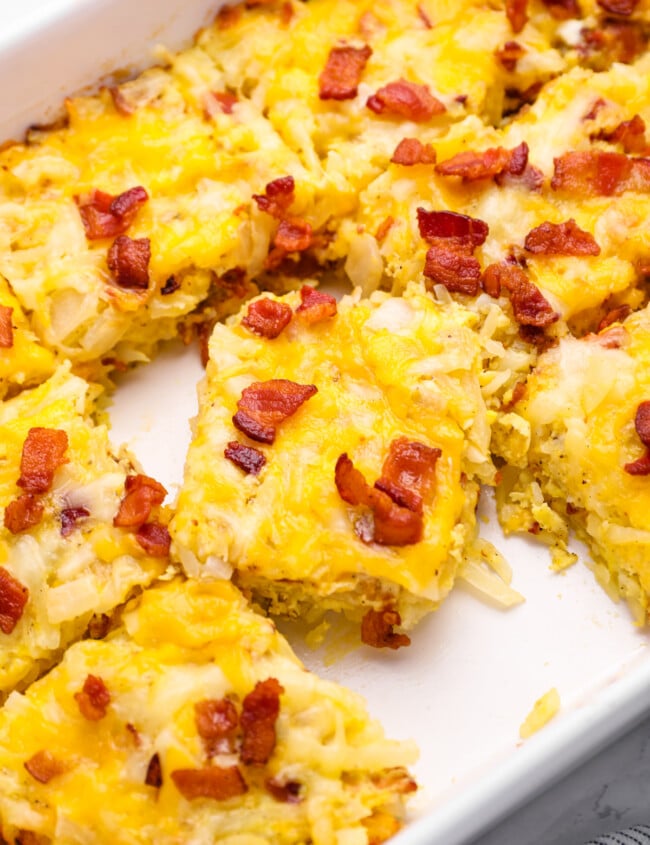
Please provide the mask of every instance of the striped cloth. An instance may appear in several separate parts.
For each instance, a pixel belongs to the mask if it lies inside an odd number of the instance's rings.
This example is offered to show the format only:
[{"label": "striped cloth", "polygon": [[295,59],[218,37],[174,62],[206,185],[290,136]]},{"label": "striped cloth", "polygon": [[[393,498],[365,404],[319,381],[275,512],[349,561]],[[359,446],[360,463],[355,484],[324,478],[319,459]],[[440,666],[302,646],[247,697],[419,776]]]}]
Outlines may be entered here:
[{"label": "striped cloth", "polygon": [[650,845],[650,825],[637,825],[623,831],[608,833],[590,840],[584,845]]}]

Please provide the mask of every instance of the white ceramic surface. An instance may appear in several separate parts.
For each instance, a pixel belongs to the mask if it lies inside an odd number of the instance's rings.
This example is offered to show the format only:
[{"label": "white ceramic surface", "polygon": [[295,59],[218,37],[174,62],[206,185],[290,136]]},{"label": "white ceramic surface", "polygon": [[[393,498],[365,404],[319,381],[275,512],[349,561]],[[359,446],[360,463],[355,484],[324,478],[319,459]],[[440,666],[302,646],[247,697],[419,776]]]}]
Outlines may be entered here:
[{"label": "white ceramic surface", "polygon": [[[382,720],[390,736],[416,738],[422,751],[416,773],[423,787],[414,804],[412,821],[398,839],[401,845],[461,845],[561,775],[642,716],[650,699],[650,666],[646,637],[633,627],[625,607],[613,605],[581,564],[560,575],[549,572],[546,551],[520,538],[503,541],[492,517],[483,532],[498,543],[515,569],[514,586],[528,598],[525,604],[505,613],[484,604],[465,591],[455,591],[440,611],[418,627],[410,649],[386,655],[365,648],[325,666],[321,655],[296,647],[310,667],[365,694],[373,714]],[[88,84],[115,68],[147,64],[150,46],[160,41],[177,48],[219,5],[201,0],[27,0],[15,8],[2,1],[0,10],[0,138],[17,135],[27,124],[52,116],[63,95]],[[114,440],[131,445],[147,470],[174,489],[180,480],[183,458],[189,439],[188,418],[196,412],[194,386],[201,373],[194,350],[171,345],[155,362],[124,377],[113,408]],[[518,741],[518,727],[537,698],[552,686],[558,687],[563,707],[555,721],[525,744]]]}]

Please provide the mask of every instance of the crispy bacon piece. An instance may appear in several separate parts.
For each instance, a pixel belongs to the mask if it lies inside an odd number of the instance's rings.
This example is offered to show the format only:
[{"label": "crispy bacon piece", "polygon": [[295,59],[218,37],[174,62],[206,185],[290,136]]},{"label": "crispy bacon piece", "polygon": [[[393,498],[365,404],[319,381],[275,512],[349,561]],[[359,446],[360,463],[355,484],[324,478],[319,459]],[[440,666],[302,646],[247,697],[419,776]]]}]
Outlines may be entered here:
[{"label": "crispy bacon piece", "polygon": [[265,297],[249,304],[247,312],[240,323],[254,333],[267,339],[273,339],[279,336],[292,319],[293,314],[290,305]]},{"label": "crispy bacon piece", "polygon": [[284,690],[280,683],[273,677],[258,682],[253,690],[244,699],[242,704],[241,725],[243,732],[242,743],[240,751],[240,758],[246,765],[261,765],[266,764],[273,752],[276,742],[276,733],[275,726],[280,710],[280,695]]},{"label": "crispy bacon piece", "polygon": [[195,719],[197,730],[203,741],[209,756],[219,753],[231,753],[234,747],[234,734],[238,726],[239,720],[238,714],[233,702],[227,699],[206,699],[195,704]]},{"label": "crispy bacon piece", "polygon": [[584,59],[589,59],[593,57],[601,69],[608,67],[614,62],[631,63],[646,51],[648,37],[637,21],[611,20],[606,19],[600,23],[597,29],[584,28],[581,32],[582,40],[579,46],[579,51]]},{"label": "crispy bacon piece", "polygon": [[81,691],[75,693],[74,698],[77,702],[80,711],[83,717],[90,721],[98,721],[102,719],[106,716],[108,706],[111,700],[110,692],[102,678],[89,673],[84,683]]},{"label": "crispy bacon piece", "polygon": [[462,152],[445,161],[438,163],[435,168],[436,172],[444,176],[460,176],[464,182],[468,182],[496,177],[504,173],[509,173],[513,175],[521,175],[527,166],[528,160],[528,145],[524,141],[511,151],[501,147],[491,148],[481,152],[467,151]]},{"label": "crispy bacon piece", "polygon": [[559,315],[555,312],[536,286],[530,282],[522,269],[506,262],[497,264],[490,265],[486,270],[484,278],[488,279],[487,285],[490,289],[500,291],[502,287],[509,293],[515,319],[523,326],[531,326],[537,328],[543,328],[559,320]]},{"label": "crispy bacon piece", "polygon": [[395,503],[388,494],[369,485],[360,471],[355,468],[348,455],[344,453],[338,458],[335,470],[335,483],[340,496],[347,503],[355,506],[362,505],[371,510],[374,524],[370,526],[363,520],[359,520],[354,530],[363,542],[375,542],[381,545],[391,545],[400,546],[414,544],[421,540],[423,529],[423,520],[421,515]]},{"label": "crispy bacon piece", "polygon": [[650,475],[650,451],[646,451],[646,453],[640,458],[632,462],[629,462],[624,465],[624,470],[629,474],[635,476],[643,476]]},{"label": "crispy bacon piece", "polygon": [[643,154],[648,152],[648,145],[646,139],[646,125],[644,120],[636,113],[630,120],[622,122],[611,131],[601,131],[596,137],[599,139],[608,141],[612,143],[620,143],[626,153],[632,153]]},{"label": "crispy bacon piece", "polygon": [[389,648],[395,650],[401,647],[409,646],[411,642],[410,638],[405,634],[395,632],[393,627],[401,625],[401,618],[399,613],[393,609],[388,608],[378,611],[370,608],[364,616],[361,623],[361,639],[365,644],[377,648]]},{"label": "crispy bacon piece", "polygon": [[650,448],[650,401],[646,400],[639,404],[635,416],[635,429],[641,441],[646,447]]},{"label": "crispy bacon piece", "polygon": [[553,18],[560,20],[566,20],[572,18],[577,18],[581,17],[581,11],[577,0],[543,0],[544,4]]},{"label": "crispy bacon piece", "polygon": [[303,285],[300,291],[301,303],[296,310],[296,314],[305,322],[311,325],[333,317],[337,315],[337,300],[332,296],[318,290],[309,285]]},{"label": "crispy bacon piece", "polygon": [[623,322],[631,312],[633,308],[628,304],[623,304],[609,311],[603,318],[598,325],[598,333],[602,332],[614,323]]},{"label": "crispy bacon piece", "polygon": [[150,240],[146,238],[133,239],[125,235],[120,235],[113,243],[109,249],[107,259],[109,269],[113,275],[118,286],[130,290],[147,290],[149,283],[149,264],[151,256]]},{"label": "crispy bacon piece", "polygon": [[242,9],[240,5],[224,5],[218,11],[215,19],[215,23],[218,30],[224,30],[232,28],[239,22],[242,13]]},{"label": "crispy bacon piece", "polygon": [[259,209],[281,220],[285,216],[295,199],[295,182],[293,176],[286,176],[277,178],[267,184],[263,195],[253,195],[253,199],[256,203]]},{"label": "crispy bacon piece", "polygon": [[62,510],[60,515],[61,527],[61,535],[64,537],[71,535],[75,527],[78,520],[88,517],[90,513],[88,509],[84,507],[69,507]]},{"label": "crispy bacon piece", "polygon": [[46,784],[55,777],[62,774],[66,771],[67,766],[50,752],[46,750],[40,750],[24,763],[24,767],[31,776],[40,783]]},{"label": "crispy bacon piece", "polygon": [[223,92],[208,92],[203,99],[203,105],[206,116],[211,118],[219,114],[223,114],[232,115],[234,106],[238,103],[238,98],[234,93],[225,91]]},{"label": "crispy bacon piece", "polygon": [[319,96],[321,100],[341,100],[354,99],[357,95],[359,82],[366,65],[372,54],[372,50],[368,44],[358,48],[347,45],[331,48],[325,67],[319,77]]},{"label": "crispy bacon piece", "polygon": [[87,239],[92,240],[118,236],[123,234],[127,231],[141,207],[146,203],[149,198],[147,191],[141,186],[136,186],[116,196],[95,189],[88,196],[75,198],[77,203]]},{"label": "crispy bacon piece", "polygon": [[145,778],[145,785],[157,788],[162,787],[163,781],[162,772],[162,768],[159,755],[158,753],[154,753],[149,762]]},{"label": "crispy bacon piece", "polygon": [[394,225],[395,221],[393,217],[389,215],[382,222],[377,229],[375,236],[376,240],[379,242],[383,241],[392,227]]},{"label": "crispy bacon piece", "polygon": [[551,184],[552,189],[578,195],[596,195],[607,196],[618,195],[627,190],[650,192],[650,159],[640,158],[632,158],[620,153],[607,152],[600,150],[568,152],[554,159],[554,174]]},{"label": "crispy bacon piece", "polygon": [[163,286],[161,287],[160,292],[162,296],[166,296],[170,295],[180,289],[181,285],[174,275],[170,275],[166,280]]},{"label": "crispy bacon piece", "polygon": [[302,786],[300,782],[296,781],[291,781],[281,782],[275,778],[268,778],[264,784],[266,790],[277,802],[293,804],[301,803],[303,799],[301,793]]},{"label": "crispy bacon piece", "polygon": [[30,429],[23,445],[20,467],[21,475],[16,484],[28,493],[45,493],[50,489],[56,470],[66,462],[65,454],[68,447],[68,435],[62,430],[37,427]]},{"label": "crispy bacon piece", "polygon": [[600,254],[600,247],[590,233],[579,228],[573,218],[560,224],[545,222],[530,231],[525,239],[525,249],[533,254],[541,255],[596,256]]},{"label": "crispy bacon piece", "polygon": [[298,252],[306,250],[312,245],[313,239],[313,234],[311,225],[302,218],[286,218],[281,221],[274,238],[274,246],[278,249],[285,253]]},{"label": "crispy bacon piece", "polygon": [[502,66],[509,72],[514,72],[518,61],[525,55],[526,49],[516,41],[506,41],[503,46],[495,51],[495,56]]},{"label": "crispy bacon piece", "polygon": [[4,305],[0,305],[0,348],[5,349],[12,348],[14,343],[13,326],[12,320],[13,308]]},{"label": "crispy bacon piece", "polygon": [[140,527],[148,520],[153,507],[162,504],[167,493],[166,489],[158,482],[151,478],[142,474],[126,476],[125,484],[125,495],[121,500],[118,512],[113,521],[114,525],[118,527]]},{"label": "crispy bacon piece", "polygon": [[277,426],[296,412],[304,402],[317,393],[317,386],[300,384],[284,379],[274,379],[263,382],[257,382],[244,389],[237,405],[238,411],[233,417],[234,426],[256,442],[271,444],[275,439]]},{"label": "crispy bacon piece", "polygon": [[135,534],[135,539],[148,555],[155,557],[168,557],[171,544],[171,539],[167,526],[155,521],[145,523],[138,528]]},{"label": "crispy bacon piece", "polygon": [[423,501],[432,494],[435,483],[435,468],[442,451],[438,448],[433,448],[417,441],[410,441],[405,437],[399,437],[391,442],[388,456],[384,462],[381,476],[375,483],[374,487],[388,494],[395,503],[419,514],[423,514]]},{"label": "crispy bacon piece", "polygon": [[243,795],[249,790],[237,765],[224,768],[216,766],[210,766],[200,769],[181,769],[171,772],[171,777],[176,787],[183,797],[190,801],[201,798],[209,798],[220,801]]},{"label": "crispy bacon piece", "polygon": [[9,503],[5,508],[4,521],[4,525],[11,533],[16,534],[35,526],[41,521],[44,511],[44,505],[33,493],[25,493]]},{"label": "crispy bacon piece", "polygon": [[424,122],[447,111],[443,103],[431,94],[427,86],[400,79],[381,88],[367,100],[366,106],[377,114],[385,114],[402,117],[415,122]]},{"label": "crispy bacon piece", "polygon": [[506,0],[506,15],[514,33],[519,33],[524,27],[528,19],[527,10],[527,0]]},{"label": "crispy bacon piece", "polygon": [[230,441],[224,451],[224,456],[247,474],[255,475],[259,475],[267,460],[265,456],[256,448],[244,445],[236,441]]},{"label": "crispy bacon piece", "polygon": [[598,5],[608,13],[626,16],[630,16],[638,4],[639,0],[597,0]]},{"label": "crispy bacon piece", "polygon": [[430,243],[437,243],[439,239],[443,239],[455,248],[465,249],[470,251],[484,243],[489,232],[489,226],[483,221],[466,215],[448,211],[428,211],[418,207],[417,212],[419,230],[422,238]]},{"label": "crispy bacon piece", "polygon": [[479,291],[481,275],[481,268],[478,260],[471,255],[459,250],[448,247],[443,244],[431,246],[426,254],[424,270],[424,275],[435,283],[444,285],[450,292],[464,294],[468,296],[475,296]]},{"label": "crispy bacon piece", "polygon": [[26,604],[29,598],[29,589],[22,584],[4,567],[0,566],[0,631],[7,635],[11,634],[21,618]]},{"label": "crispy bacon piece", "polygon": [[398,144],[391,158],[391,162],[397,164],[405,166],[413,166],[419,164],[435,164],[437,158],[435,149],[429,144],[422,144],[417,138],[404,138]]}]

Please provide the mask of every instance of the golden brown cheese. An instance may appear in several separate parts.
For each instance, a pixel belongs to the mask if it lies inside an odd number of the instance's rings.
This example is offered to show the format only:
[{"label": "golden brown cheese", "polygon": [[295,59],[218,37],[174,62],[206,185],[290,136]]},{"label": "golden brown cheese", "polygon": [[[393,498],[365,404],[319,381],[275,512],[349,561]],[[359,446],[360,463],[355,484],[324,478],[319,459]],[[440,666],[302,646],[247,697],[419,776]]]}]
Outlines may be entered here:
[{"label": "golden brown cheese", "polygon": [[[105,640],[79,642],[67,651],[60,665],[23,694],[13,693],[0,713],[0,832],[12,844],[31,834],[55,845],[72,843],[178,843],[246,845],[378,843],[399,830],[405,797],[417,787],[405,768],[417,756],[412,743],[387,741],[379,724],[368,717],[362,698],[333,683],[318,679],[304,668],[270,621],[252,612],[239,592],[228,582],[175,582],[147,590],[124,614],[123,625]],[[267,762],[246,762],[245,744],[263,720],[274,729]],[[82,692],[105,702],[98,718],[90,721],[80,699]],[[259,704],[250,700],[255,689]]]}]

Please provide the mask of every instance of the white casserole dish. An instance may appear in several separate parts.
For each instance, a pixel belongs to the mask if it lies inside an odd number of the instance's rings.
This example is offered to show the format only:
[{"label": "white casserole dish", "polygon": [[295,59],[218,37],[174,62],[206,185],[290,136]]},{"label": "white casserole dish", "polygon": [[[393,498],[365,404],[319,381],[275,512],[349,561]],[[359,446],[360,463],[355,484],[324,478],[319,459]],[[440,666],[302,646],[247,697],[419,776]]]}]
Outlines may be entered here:
[{"label": "white casserole dish", "polygon": [[[395,841],[405,845],[459,845],[473,838],[605,744],[647,713],[650,689],[650,658],[645,634],[634,628],[626,608],[613,605],[582,564],[560,575],[549,572],[546,551],[522,539],[503,540],[493,518],[483,531],[502,548],[514,569],[514,587],[528,598],[525,604],[505,613],[484,605],[468,593],[457,589],[441,610],[417,629],[410,649],[387,655],[363,649],[326,667],[320,655],[297,648],[308,666],[363,693],[391,737],[415,737],[422,752],[416,773],[422,788],[413,805],[412,821]],[[19,5],[0,5],[0,139],[20,136],[28,124],[53,119],[64,95],[94,83],[114,69],[143,67],[151,62],[151,48],[158,43],[180,48],[198,27],[210,20],[219,4],[202,0],[25,0]],[[171,346],[152,364],[125,377],[113,408],[114,444],[127,440],[149,472],[174,490],[181,478],[183,458],[189,439],[188,420],[195,412],[194,386],[202,374],[195,351]],[[540,695],[555,685],[562,699],[562,712],[546,729],[522,744],[517,728]]]}]

